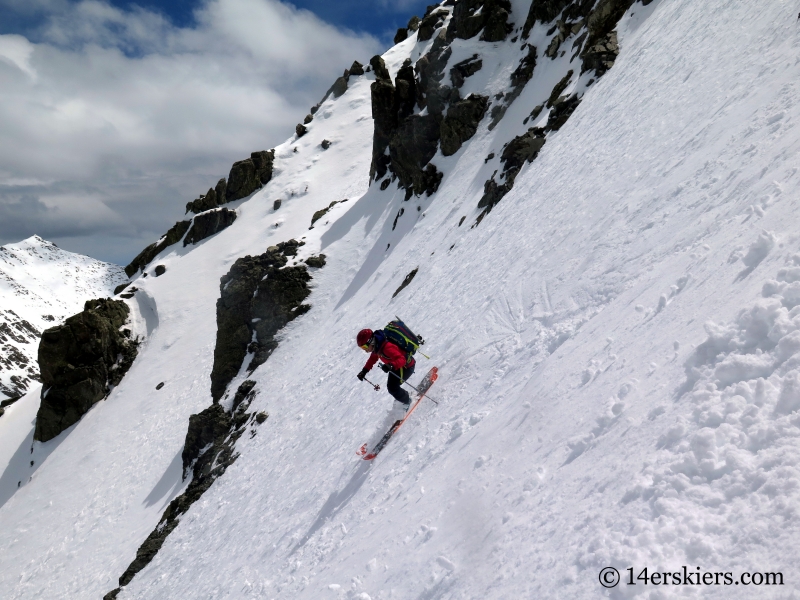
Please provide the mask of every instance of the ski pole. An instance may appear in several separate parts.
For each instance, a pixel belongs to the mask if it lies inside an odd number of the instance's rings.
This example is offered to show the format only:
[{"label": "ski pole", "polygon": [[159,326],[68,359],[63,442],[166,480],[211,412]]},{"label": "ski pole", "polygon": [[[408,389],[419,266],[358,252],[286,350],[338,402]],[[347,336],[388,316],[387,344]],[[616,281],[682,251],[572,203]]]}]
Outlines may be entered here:
[{"label": "ski pole", "polygon": [[380,386],[372,382],[365,377],[364,380],[365,381],[371,385],[373,386],[375,391],[379,391],[380,390]]},{"label": "ski pole", "polygon": [[[405,384],[406,385],[415,391],[419,394],[420,390],[406,381],[402,380],[401,379],[401,384]],[[438,405],[438,401],[437,401],[429,395],[426,392],[425,396],[431,400],[436,404]],[[392,371],[389,371],[389,373],[399,379],[400,379],[399,375],[398,375]]]}]

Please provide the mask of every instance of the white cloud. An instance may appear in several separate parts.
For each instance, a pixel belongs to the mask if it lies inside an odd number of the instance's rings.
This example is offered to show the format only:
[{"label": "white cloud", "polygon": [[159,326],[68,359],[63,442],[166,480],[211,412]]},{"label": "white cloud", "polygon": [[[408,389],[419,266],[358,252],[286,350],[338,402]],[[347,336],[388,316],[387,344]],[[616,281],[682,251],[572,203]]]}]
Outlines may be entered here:
[{"label": "white cloud", "polygon": [[[114,248],[98,247],[92,252],[100,258],[127,259],[169,227],[181,215],[183,206],[227,173],[230,164],[256,150],[270,148],[291,135],[295,125],[353,59],[364,62],[381,50],[374,38],[336,29],[311,14],[271,0],[211,0],[198,11],[194,28],[176,28],[159,15],[139,8],[126,12],[96,0],[86,0],[77,4],[55,4],[35,44],[18,35],[0,35],[0,107],[0,245],[35,234],[60,238],[60,243],[69,249],[69,236],[113,235],[129,237]],[[83,248],[92,248],[91,239],[73,240]]]}]

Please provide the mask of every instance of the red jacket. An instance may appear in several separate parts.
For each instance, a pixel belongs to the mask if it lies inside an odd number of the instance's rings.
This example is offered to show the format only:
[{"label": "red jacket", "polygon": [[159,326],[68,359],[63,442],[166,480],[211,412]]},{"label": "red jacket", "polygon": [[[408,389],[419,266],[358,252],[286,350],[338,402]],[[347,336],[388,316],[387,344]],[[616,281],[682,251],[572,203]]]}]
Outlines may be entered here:
[{"label": "red jacket", "polygon": [[[372,368],[379,359],[393,368],[399,370],[407,366],[408,359],[407,355],[395,344],[387,340],[381,347],[376,349],[369,357],[364,367],[368,372]],[[410,365],[414,362],[412,358]]]}]

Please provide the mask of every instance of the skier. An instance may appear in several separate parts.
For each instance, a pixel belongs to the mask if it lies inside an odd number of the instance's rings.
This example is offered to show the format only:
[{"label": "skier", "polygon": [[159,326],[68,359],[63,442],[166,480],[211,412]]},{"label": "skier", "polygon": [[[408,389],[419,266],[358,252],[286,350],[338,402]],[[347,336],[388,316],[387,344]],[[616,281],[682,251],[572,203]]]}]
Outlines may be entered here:
[{"label": "skier", "polygon": [[411,400],[409,393],[400,386],[405,381],[413,374],[416,362],[411,353],[407,353],[395,343],[388,339],[383,330],[362,329],[357,335],[356,341],[359,347],[371,354],[364,366],[357,376],[360,381],[364,380],[367,374],[379,359],[385,364],[380,364],[381,369],[388,374],[387,389],[396,401],[394,407],[404,412],[408,410]]}]

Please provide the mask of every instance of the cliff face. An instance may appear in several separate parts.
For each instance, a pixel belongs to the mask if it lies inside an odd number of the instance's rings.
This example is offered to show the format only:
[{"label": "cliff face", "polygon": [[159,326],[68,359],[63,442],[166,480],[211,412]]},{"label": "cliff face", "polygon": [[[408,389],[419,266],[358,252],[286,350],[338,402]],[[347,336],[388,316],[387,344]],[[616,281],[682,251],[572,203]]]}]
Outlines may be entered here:
[{"label": "cliff face", "polygon": [[128,319],[130,311],[126,302],[108,299],[88,300],[83,311],[69,318],[61,325],[49,329],[44,332],[39,347],[38,360],[41,372],[42,386],[41,403],[37,414],[34,441],[47,442],[78,421],[94,404],[107,396],[113,387],[119,384],[136,357],[138,341],[131,339],[131,329],[121,329]]}]

